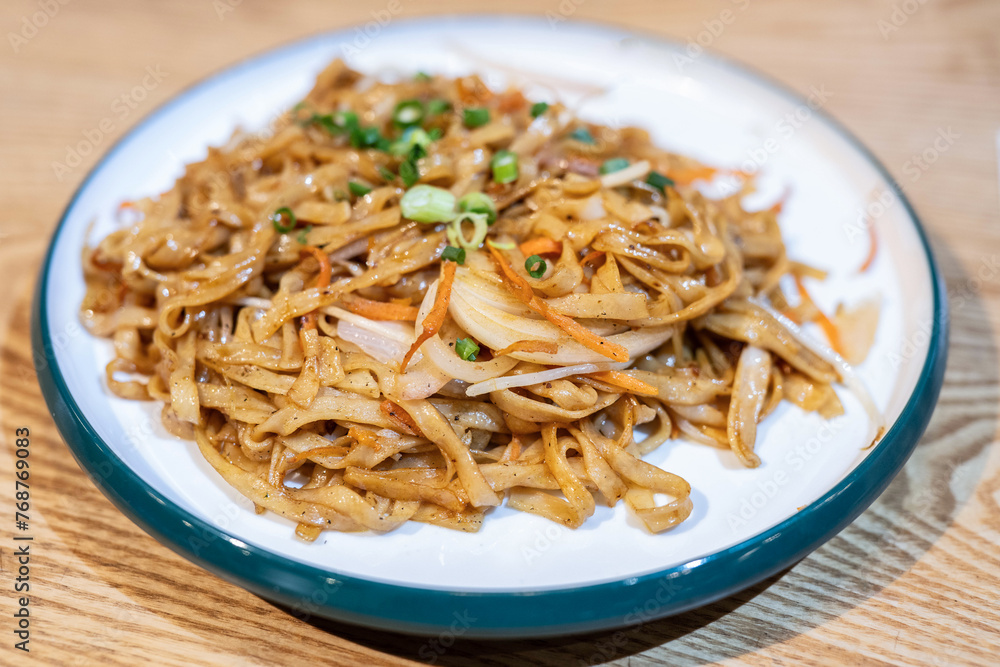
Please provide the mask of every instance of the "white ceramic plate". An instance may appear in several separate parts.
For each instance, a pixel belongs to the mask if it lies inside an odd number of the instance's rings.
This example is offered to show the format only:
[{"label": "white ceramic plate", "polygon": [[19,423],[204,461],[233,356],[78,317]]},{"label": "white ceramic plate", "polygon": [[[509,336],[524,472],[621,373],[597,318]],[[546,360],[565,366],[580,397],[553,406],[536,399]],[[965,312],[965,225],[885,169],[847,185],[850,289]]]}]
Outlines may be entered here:
[{"label": "white ceramic plate", "polygon": [[[706,54],[691,58],[684,47],[606,27],[519,18],[488,17],[398,21],[386,27],[355,29],[314,38],[252,59],[187,90],[138,126],[103,159],[76,194],[53,239],[36,301],[36,346],[50,361],[39,373],[51,408],[70,448],[106,494],[156,538],[219,574],[268,597],[290,604],[306,601],[319,615],[405,631],[430,632],[449,627],[455,613],[472,611],[471,636],[515,636],[553,634],[621,625],[681,611],[747,586],[801,557],[840,530],[869,504],[899,469],[922,432],[937,396],[944,364],[944,302],[929,248],[913,212],[872,156],[821,111],[828,92],[816,88],[808,100],[799,99],[757,75]],[[587,120],[648,128],[658,144],[712,164],[759,172],[760,189],[746,205],[764,207],[791,191],[780,220],[790,256],[831,272],[828,280],[813,290],[823,310],[873,297],[881,298],[881,319],[875,346],[858,372],[893,428],[877,447],[864,452],[867,417],[854,395],[840,390],[847,415],[828,422],[785,403],[762,424],[757,448],[764,465],[745,470],[732,454],[681,440],[661,446],[646,459],[687,479],[693,487],[694,514],[677,529],[655,536],[642,529],[623,506],[604,508],[573,532],[533,515],[498,508],[475,535],[414,523],[386,535],[326,533],[313,545],[292,538],[293,525],[271,514],[260,516],[209,467],[192,444],[169,436],[160,424],[158,405],[115,399],[103,384],[103,368],[112,355],[111,345],[82,332],[76,311],[84,293],[79,248],[116,228],[114,212],[119,202],[167,190],[186,162],[203,158],[207,146],[223,144],[236,126],[257,130],[305,95],[318,71],[334,57],[345,57],[356,69],[390,78],[426,71],[451,76],[477,72],[495,89],[516,82],[533,98],[565,100]],[[860,215],[873,198],[880,251],[870,271],[858,274],[870,243]]]}]

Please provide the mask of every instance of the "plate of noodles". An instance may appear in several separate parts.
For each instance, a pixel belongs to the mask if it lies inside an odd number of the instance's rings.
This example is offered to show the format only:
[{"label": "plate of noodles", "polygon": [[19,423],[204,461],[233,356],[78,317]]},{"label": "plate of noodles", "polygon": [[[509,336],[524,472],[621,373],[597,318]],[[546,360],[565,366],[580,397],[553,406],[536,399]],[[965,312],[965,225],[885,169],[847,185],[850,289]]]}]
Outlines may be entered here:
[{"label": "plate of noodles", "polygon": [[473,638],[546,636],[633,625],[707,604],[786,568],[840,531],[876,498],[902,466],[928,423],[942,380],[946,346],[945,298],[925,234],[904,196],[873,157],[820,109],[829,93],[818,87],[807,100],[715,56],[605,26],[508,17],[398,20],[359,45],[358,30],[326,34],[258,56],[192,87],[144,120],[104,157],[74,196],[56,231],[39,280],[33,327],[43,393],[71,452],[107,497],[152,536],[213,573],[301,613],[410,633],[460,632]]}]

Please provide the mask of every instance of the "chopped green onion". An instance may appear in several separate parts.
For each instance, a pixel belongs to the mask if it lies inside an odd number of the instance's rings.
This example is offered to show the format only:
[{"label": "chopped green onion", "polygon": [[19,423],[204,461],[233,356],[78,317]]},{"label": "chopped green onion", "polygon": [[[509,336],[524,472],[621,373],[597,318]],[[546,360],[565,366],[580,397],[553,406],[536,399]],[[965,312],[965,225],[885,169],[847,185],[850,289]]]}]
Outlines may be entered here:
[{"label": "chopped green onion", "polygon": [[619,171],[629,166],[629,160],[625,158],[613,158],[605,161],[601,166],[599,170],[600,174],[606,174]]},{"label": "chopped green onion", "polygon": [[574,130],[568,137],[580,142],[592,145],[596,143],[594,138],[590,131],[585,127],[581,127]]},{"label": "chopped green onion", "polygon": [[427,133],[431,141],[436,141],[442,137],[444,132],[439,128],[433,128]]},{"label": "chopped green onion", "polygon": [[490,111],[486,108],[468,108],[464,110],[463,119],[465,126],[469,128],[474,128],[482,126],[486,124],[490,121]]},{"label": "chopped green onion", "polygon": [[533,104],[531,108],[531,115],[534,119],[543,114],[547,111],[549,107],[548,103],[544,102],[538,102]]},{"label": "chopped green onion", "polygon": [[364,127],[356,126],[351,129],[350,143],[353,147],[359,148],[374,147],[378,146],[383,139],[379,130],[377,127]]},{"label": "chopped green onion", "polygon": [[451,107],[451,103],[444,99],[437,98],[427,102],[427,113],[431,115],[438,115],[447,112]]},{"label": "chopped green onion", "polygon": [[459,357],[467,361],[475,361],[480,348],[471,338],[462,338],[456,340],[455,349]]},{"label": "chopped green onion", "polygon": [[537,279],[543,276],[547,268],[547,264],[538,254],[528,257],[524,264],[526,270],[531,277]]},{"label": "chopped green onion", "polygon": [[517,154],[507,150],[501,150],[494,155],[491,161],[491,165],[493,173],[493,180],[498,183],[503,184],[509,183],[517,180],[519,174]]},{"label": "chopped green onion", "polygon": [[350,181],[348,184],[348,188],[351,194],[357,197],[363,196],[371,192],[371,188],[367,186],[362,183],[355,181]]},{"label": "chopped green onion", "polygon": [[[486,239],[488,232],[487,214],[467,212],[458,215],[446,230],[446,235],[450,244],[470,250],[478,249]],[[466,238],[463,224],[468,221],[473,224],[472,238]]]},{"label": "chopped green onion", "polygon": [[510,241],[502,242],[487,240],[488,245],[501,250],[512,250],[516,248],[516,244]]},{"label": "chopped green onion", "polygon": [[448,190],[424,184],[411,187],[402,197],[400,203],[401,211],[404,218],[424,223],[450,222],[455,219],[456,197]]},{"label": "chopped green onion", "polygon": [[424,117],[425,113],[424,105],[420,100],[414,99],[400,101],[396,106],[393,115],[393,122],[399,127],[408,127],[419,124]]},{"label": "chopped green onion", "polygon": [[381,177],[387,182],[391,182],[395,180],[396,174],[384,166],[378,166],[377,170]]},{"label": "chopped green onion", "polygon": [[672,187],[676,184],[672,179],[656,171],[651,171],[646,179],[646,183],[664,192],[666,187]]},{"label": "chopped green onion", "polygon": [[312,230],[312,225],[308,225],[308,226],[301,230],[297,236],[297,240],[300,244],[304,245],[308,245],[307,234]]},{"label": "chopped green onion", "polygon": [[418,71],[414,76],[414,80],[420,82],[426,82],[431,80],[432,78],[430,75],[422,71]]},{"label": "chopped green onion", "polygon": [[332,114],[333,123],[340,128],[349,129],[359,126],[359,117],[354,111],[339,111]]},{"label": "chopped green onion", "polygon": [[[291,231],[297,226],[297,218],[291,209],[287,207],[280,207],[271,216],[271,220],[274,227],[278,232],[283,234]],[[288,218],[289,224],[283,226],[282,220]]]},{"label": "chopped green onion", "polygon": [[420,128],[416,127],[410,127],[405,130],[399,139],[391,144],[390,151],[393,155],[400,156],[411,154],[413,150],[418,148],[426,155],[426,149],[432,141],[431,137],[427,132]]},{"label": "chopped green onion", "polygon": [[294,105],[292,108],[292,111],[298,111],[308,106],[308,104],[306,100],[302,100]]},{"label": "chopped green onion", "polygon": [[443,260],[455,262],[460,265],[464,264],[466,256],[466,250],[463,248],[454,247],[449,245],[443,251],[441,257]]},{"label": "chopped green onion", "polygon": [[458,200],[458,211],[485,214],[487,215],[487,222],[490,226],[495,222],[497,215],[496,207],[492,199],[487,195],[481,192],[469,192]]},{"label": "chopped green onion", "polygon": [[419,171],[413,159],[407,159],[400,164],[399,170],[399,174],[404,183],[405,186],[409,188],[418,182],[420,177]]}]

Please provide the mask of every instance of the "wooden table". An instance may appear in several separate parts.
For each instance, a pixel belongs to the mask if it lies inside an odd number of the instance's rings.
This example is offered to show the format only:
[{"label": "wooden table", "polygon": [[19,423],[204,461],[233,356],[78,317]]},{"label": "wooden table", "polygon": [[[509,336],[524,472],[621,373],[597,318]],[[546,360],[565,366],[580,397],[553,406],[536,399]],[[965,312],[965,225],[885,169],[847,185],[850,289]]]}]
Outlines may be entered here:
[{"label": "wooden table", "polygon": [[[997,155],[1000,125],[1000,3],[983,0],[949,4],[941,0],[862,2],[804,3],[793,0],[671,1],[507,0],[502,9],[621,23],[692,41],[729,7],[745,6],[710,46],[755,66],[802,92],[820,84],[833,92],[827,108],[865,141],[905,186],[927,226],[951,294],[965,297],[952,313],[950,362],[940,404],[918,450],[888,491],[849,528],[790,570],[743,593],[691,613],[626,631],[560,640],[498,643],[459,642],[439,661],[448,664],[690,664],[714,662],[761,664],[984,664],[1000,660],[1000,448],[995,447],[1000,396],[998,361],[1000,297]],[[12,649],[13,570],[8,518],[4,520],[0,557],[3,599],[0,663],[61,665],[116,664],[402,664],[417,659],[422,641],[322,622],[305,623],[256,597],[209,575],[146,536],[107,501],[73,462],[54,427],[35,383],[28,333],[29,302],[41,257],[60,212],[98,155],[153,108],[203,76],[266,49],[315,32],[361,22],[388,4],[203,0],[185,3],[48,0],[53,17],[35,15],[46,2],[6,0],[2,25],[8,43],[0,47],[0,150],[4,159],[0,173],[0,276],[4,297],[0,306],[0,429],[5,445],[12,445],[16,426],[32,429],[34,526],[30,657]],[[92,152],[60,179],[52,165],[106,116],[116,119]],[[165,75],[122,120],[112,111],[112,102],[142,81],[148,64]],[[907,163],[949,128],[959,138],[915,179]],[[467,10],[472,3],[450,0],[401,1],[402,16]],[[0,499],[11,508],[13,453],[7,446],[0,457]]]}]

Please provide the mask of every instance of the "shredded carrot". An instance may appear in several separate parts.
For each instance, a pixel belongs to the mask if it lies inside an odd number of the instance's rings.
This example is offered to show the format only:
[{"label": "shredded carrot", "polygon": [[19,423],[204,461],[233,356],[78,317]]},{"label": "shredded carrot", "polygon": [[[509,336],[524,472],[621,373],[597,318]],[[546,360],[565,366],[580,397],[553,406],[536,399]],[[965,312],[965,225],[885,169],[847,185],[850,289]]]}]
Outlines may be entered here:
[{"label": "shredded carrot", "polygon": [[486,245],[508,282],[505,283],[524,304],[557,326],[587,348],[604,356],[620,362],[629,360],[629,354],[626,348],[593,333],[571,318],[554,311],[543,301],[536,296],[527,281],[517,274],[503,255],[491,244]]},{"label": "shredded carrot", "polygon": [[[313,246],[304,246],[300,252],[300,256],[312,255],[319,262],[320,270],[314,287],[321,288],[329,287],[332,273],[332,267],[328,256],[324,251],[317,247]],[[301,321],[300,338],[300,342],[303,348],[306,349],[306,343],[304,337],[306,331],[317,329],[317,316],[315,310],[302,316]]]},{"label": "shredded carrot", "polygon": [[687,168],[668,171],[666,175],[668,177],[676,183],[682,185],[689,185],[697,180],[710,180],[720,171],[716,168],[707,166],[701,166],[703,167]]},{"label": "shredded carrot", "polygon": [[792,274],[801,298],[803,302],[810,305],[815,309],[816,315],[816,322],[820,327],[829,341],[831,346],[837,353],[843,355],[842,351],[839,332],[836,326],[816,305],[798,274]]},{"label": "shredded carrot", "polygon": [[355,426],[351,426],[348,430],[348,436],[354,439],[359,445],[371,447],[377,451],[380,447],[380,446],[377,438],[373,432],[369,430]]},{"label": "shredded carrot", "polygon": [[516,461],[520,457],[521,451],[521,444],[517,434],[512,434],[510,443],[508,445],[505,449],[503,454],[498,461],[500,463],[504,463]]},{"label": "shredded carrot", "polygon": [[317,455],[328,456],[326,455],[343,456],[348,452],[348,448],[340,445],[330,445],[306,450],[297,454],[288,460],[288,465],[293,465],[307,459],[312,456]]},{"label": "shredded carrot", "polygon": [[311,254],[318,262],[320,269],[315,285],[318,288],[324,288],[329,287],[332,273],[332,268],[329,257],[323,250],[315,246],[304,246],[301,251],[301,255]]},{"label": "shredded carrot", "polygon": [[869,251],[865,260],[858,270],[859,273],[864,273],[870,268],[874,261],[878,250],[878,239],[874,225],[874,221],[869,220],[868,230],[870,241]]},{"label": "shredded carrot", "polygon": [[349,311],[373,320],[392,321],[416,321],[419,309],[415,306],[396,303],[375,301],[352,295],[344,305]]},{"label": "shredded carrot", "polygon": [[556,354],[558,351],[558,346],[555,342],[534,340],[523,340],[517,341],[506,347],[494,353],[494,358],[514,352],[545,353],[548,354]]},{"label": "shredded carrot", "polygon": [[528,102],[520,90],[509,90],[498,96],[498,110],[503,113],[514,111],[525,107]]},{"label": "shredded carrot", "polygon": [[400,429],[411,435],[423,436],[417,424],[408,413],[399,406],[392,402],[386,399],[381,402],[380,407],[381,411],[389,417],[396,425]]},{"label": "shredded carrot", "polygon": [[588,377],[616,386],[623,388],[635,394],[654,396],[658,395],[658,389],[653,386],[626,373],[619,371],[612,370],[610,371],[603,371],[586,374]]},{"label": "shredded carrot", "polygon": [[400,367],[400,372],[405,371],[411,357],[421,345],[439,331],[444,322],[448,309],[452,287],[454,280],[457,264],[451,261],[443,261],[441,267],[441,275],[432,309],[422,323],[422,331],[405,355]]},{"label": "shredded carrot", "polygon": [[537,237],[524,242],[519,246],[522,253],[527,257],[534,255],[557,254],[561,254],[562,250],[562,242],[553,240],[546,237]]},{"label": "shredded carrot", "polygon": [[581,267],[586,266],[592,263],[595,263],[605,257],[605,252],[595,250],[590,252],[581,259],[580,262]]}]

